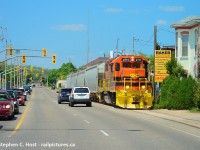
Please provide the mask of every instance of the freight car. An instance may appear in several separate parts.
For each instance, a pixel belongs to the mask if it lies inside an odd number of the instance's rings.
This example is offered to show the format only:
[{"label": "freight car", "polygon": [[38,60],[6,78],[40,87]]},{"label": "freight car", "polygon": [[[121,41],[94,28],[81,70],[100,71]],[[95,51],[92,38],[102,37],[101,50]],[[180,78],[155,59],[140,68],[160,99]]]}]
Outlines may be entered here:
[{"label": "freight car", "polygon": [[109,58],[105,60],[89,66],[77,72],[71,74],[67,76],[67,82],[66,87],[81,86],[88,86],[90,89],[92,94],[91,96],[92,100],[97,102],[104,103],[112,105],[123,108],[127,108],[142,109],[151,108],[153,99],[152,94],[152,83],[148,79],[148,60],[143,56],[124,55],[120,55],[115,58]]}]

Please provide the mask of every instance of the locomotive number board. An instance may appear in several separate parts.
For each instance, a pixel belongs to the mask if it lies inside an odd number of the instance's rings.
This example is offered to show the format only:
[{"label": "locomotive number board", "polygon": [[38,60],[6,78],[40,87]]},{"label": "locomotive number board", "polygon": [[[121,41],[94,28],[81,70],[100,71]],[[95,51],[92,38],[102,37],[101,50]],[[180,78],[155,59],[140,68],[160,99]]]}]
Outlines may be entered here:
[{"label": "locomotive number board", "polygon": [[130,58],[122,58],[122,62],[130,62]]}]

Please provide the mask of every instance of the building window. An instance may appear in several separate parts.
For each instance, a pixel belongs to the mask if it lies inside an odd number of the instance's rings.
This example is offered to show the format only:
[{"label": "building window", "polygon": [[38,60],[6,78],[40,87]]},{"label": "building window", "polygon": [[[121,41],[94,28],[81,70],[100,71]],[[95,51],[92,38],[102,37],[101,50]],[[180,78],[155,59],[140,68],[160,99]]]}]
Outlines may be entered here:
[{"label": "building window", "polygon": [[183,57],[187,57],[188,55],[188,46],[189,38],[188,34],[182,34],[182,55]]},{"label": "building window", "polygon": [[195,30],[195,57],[197,55],[197,51],[198,39],[198,30]]},{"label": "building window", "polygon": [[176,53],[176,57],[178,57],[178,32],[176,32],[176,48],[175,49]]}]

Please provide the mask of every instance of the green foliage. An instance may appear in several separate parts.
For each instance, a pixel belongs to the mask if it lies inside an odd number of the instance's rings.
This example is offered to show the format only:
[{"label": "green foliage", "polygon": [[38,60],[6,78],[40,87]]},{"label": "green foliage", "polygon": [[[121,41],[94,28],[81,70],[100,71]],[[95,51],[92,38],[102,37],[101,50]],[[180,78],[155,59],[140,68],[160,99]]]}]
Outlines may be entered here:
[{"label": "green foliage", "polygon": [[53,69],[49,71],[48,74],[48,81],[49,85],[52,85],[56,83],[57,79],[57,74],[58,70],[57,69]]},{"label": "green foliage", "polygon": [[173,56],[171,59],[171,60],[166,63],[166,67],[168,74],[178,77],[180,77],[184,76],[185,71],[184,70],[182,66],[177,61]]},{"label": "green foliage", "polygon": [[58,79],[62,79],[61,80],[65,79],[66,81],[66,76],[70,73],[76,71],[76,69],[72,63],[70,62],[68,63],[63,63],[61,67],[61,68],[58,69],[58,74],[57,75]]},{"label": "green foliage", "polygon": [[196,82],[191,76],[187,78],[181,78],[174,76],[171,75],[171,76],[166,77],[162,85],[160,96],[159,103],[157,106],[158,108],[173,109],[190,109],[194,107],[195,106],[194,95],[194,88],[196,84]]},{"label": "green foliage", "polygon": [[200,82],[198,82],[195,87],[194,90],[194,102],[195,104],[194,109],[196,109],[200,110]]},{"label": "green foliage", "polygon": [[53,69],[48,72],[48,82],[50,86],[55,84],[57,80],[66,80],[67,75],[71,73],[72,72],[76,71],[77,70],[71,62],[69,63],[63,63],[63,65],[58,69]]}]

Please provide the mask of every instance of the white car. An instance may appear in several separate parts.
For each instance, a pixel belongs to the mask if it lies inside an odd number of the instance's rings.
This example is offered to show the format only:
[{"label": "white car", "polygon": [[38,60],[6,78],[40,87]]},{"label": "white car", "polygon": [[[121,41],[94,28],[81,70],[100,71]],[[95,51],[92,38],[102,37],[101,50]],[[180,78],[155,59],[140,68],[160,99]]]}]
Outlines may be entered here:
[{"label": "white car", "polygon": [[88,87],[73,87],[70,94],[69,102],[69,106],[73,107],[75,103],[76,104],[86,104],[86,106],[91,107],[92,105],[91,99],[90,96],[90,91]]}]

